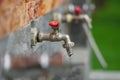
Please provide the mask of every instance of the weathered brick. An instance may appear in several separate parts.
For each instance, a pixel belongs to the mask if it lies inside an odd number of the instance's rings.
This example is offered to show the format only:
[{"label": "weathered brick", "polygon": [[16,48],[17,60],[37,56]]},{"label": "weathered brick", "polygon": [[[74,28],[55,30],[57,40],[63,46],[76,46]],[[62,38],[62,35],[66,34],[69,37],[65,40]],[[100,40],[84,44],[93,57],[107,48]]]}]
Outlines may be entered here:
[{"label": "weathered brick", "polygon": [[6,35],[7,35],[12,32],[13,32],[22,27],[23,27],[31,21],[49,12],[54,8],[59,5],[60,5],[63,0],[0,0],[0,29],[1,27],[0,32],[0,38],[1,38]]}]

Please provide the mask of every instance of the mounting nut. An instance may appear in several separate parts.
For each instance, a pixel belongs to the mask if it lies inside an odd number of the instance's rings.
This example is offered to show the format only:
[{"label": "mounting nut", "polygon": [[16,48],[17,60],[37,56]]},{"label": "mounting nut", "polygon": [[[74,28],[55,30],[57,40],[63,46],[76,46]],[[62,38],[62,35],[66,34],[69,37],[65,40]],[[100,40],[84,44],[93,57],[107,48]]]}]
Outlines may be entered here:
[{"label": "mounting nut", "polygon": [[37,42],[37,39],[36,39],[38,31],[37,32],[37,28],[33,27],[31,29],[31,46],[35,46]]}]

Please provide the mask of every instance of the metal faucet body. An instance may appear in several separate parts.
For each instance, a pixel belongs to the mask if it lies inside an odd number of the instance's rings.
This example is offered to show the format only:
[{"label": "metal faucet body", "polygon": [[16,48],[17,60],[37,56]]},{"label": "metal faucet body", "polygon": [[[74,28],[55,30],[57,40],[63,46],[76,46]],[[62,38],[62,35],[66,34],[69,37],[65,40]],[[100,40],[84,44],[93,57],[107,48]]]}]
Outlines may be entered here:
[{"label": "metal faucet body", "polygon": [[58,21],[61,22],[71,23],[73,20],[78,21],[82,21],[86,23],[87,23],[88,26],[91,30],[92,26],[91,23],[91,19],[88,15],[84,13],[83,9],[80,8],[80,7],[72,5],[72,7],[69,7],[68,5],[68,9],[66,13],[65,11],[65,15],[58,13],[54,13],[53,15],[53,19]]},{"label": "metal faucet body", "polygon": [[31,28],[32,37],[31,41],[33,41],[30,43],[33,43],[32,46],[36,46],[34,45],[38,42],[47,41],[55,42],[60,41],[64,41],[63,47],[67,49],[66,50],[68,54],[68,56],[70,56],[74,53],[72,53],[72,49],[70,49],[74,46],[74,42],[71,41],[69,35],[64,34],[60,34],[59,32],[59,28],[57,27],[58,28],[53,28],[52,26],[53,32],[47,34],[47,33],[38,32],[37,29],[33,28]]},{"label": "metal faucet body", "polygon": [[71,46],[72,48],[74,45],[73,41],[72,43],[69,36],[64,34],[60,34],[58,29],[53,29],[53,32],[49,34],[45,34],[45,33],[38,32],[37,41],[37,42],[48,41],[54,42],[59,41],[64,41],[63,47],[66,48],[67,51],[69,56],[73,55],[72,54]]}]

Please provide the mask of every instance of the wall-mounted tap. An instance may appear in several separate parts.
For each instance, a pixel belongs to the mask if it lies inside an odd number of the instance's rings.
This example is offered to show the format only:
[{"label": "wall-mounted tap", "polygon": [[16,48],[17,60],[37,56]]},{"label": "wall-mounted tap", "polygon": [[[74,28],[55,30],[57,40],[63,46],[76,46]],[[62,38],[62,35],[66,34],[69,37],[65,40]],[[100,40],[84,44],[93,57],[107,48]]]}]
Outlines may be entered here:
[{"label": "wall-mounted tap", "polygon": [[54,42],[59,41],[64,41],[63,47],[66,48],[68,55],[71,56],[72,54],[72,49],[70,49],[74,46],[74,42],[71,42],[69,35],[60,34],[59,29],[59,22],[57,21],[51,21],[49,24],[53,30],[54,31],[48,34],[40,32],[38,32],[36,28],[31,28],[31,32],[32,36],[31,42],[32,46],[36,46],[35,45],[37,42],[48,41]]},{"label": "wall-mounted tap", "polygon": [[64,22],[71,23],[73,20],[86,22],[89,28],[92,28],[91,23],[91,18],[86,14],[84,12],[79,6],[73,6],[75,7],[71,7],[71,9],[67,9],[70,11],[66,11],[68,12],[64,15],[59,13],[54,13],[53,16],[53,20],[58,20],[60,22]]}]

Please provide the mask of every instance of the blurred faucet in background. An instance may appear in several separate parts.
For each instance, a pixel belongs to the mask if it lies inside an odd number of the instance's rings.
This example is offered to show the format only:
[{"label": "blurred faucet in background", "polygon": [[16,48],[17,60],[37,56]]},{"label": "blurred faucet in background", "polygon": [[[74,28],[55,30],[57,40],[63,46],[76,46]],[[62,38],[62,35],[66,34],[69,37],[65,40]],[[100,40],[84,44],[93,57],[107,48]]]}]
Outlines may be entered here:
[{"label": "blurred faucet in background", "polygon": [[95,53],[95,54],[103,68],[106,68],[107,66],[107,64],[100,51],[94,39],[90,30],[92,28],[91,19],[88,14],[84,13],[83,9],[78,6],[70,5],[68,5],[68,7],[65,13],[66,14],[57,13],[53,13],[53,20],[56,20],[62,23],[70,23],[74,21],[78,22],[76,23],[82,22],[82,26],[83,28],[89,43],[90,43],[91,46]]}]

